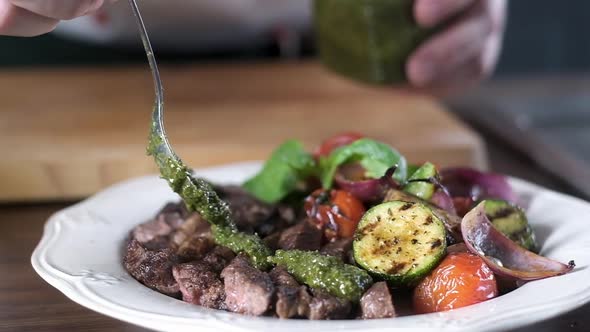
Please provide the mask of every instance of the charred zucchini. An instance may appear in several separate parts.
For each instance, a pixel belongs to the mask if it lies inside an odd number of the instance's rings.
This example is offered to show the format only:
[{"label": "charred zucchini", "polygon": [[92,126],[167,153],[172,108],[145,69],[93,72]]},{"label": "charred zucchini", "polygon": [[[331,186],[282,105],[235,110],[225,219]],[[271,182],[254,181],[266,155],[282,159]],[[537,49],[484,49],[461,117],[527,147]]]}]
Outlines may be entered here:
[{"label": "charred zucchini", "polygon": [[432,211],[427,205],[415,202],[391,201],[376,206],[369,210],[363,217],[358,225],[353,244],[354,258],[359,265],[375,276],[387,280],[392,286],[412,285],[430,272],[437,264],[444,255],[446,246],[446,231],[443,223]]},{"label": "charred zucchini", "polygon": [[437,171],[435,166],[430,162],[425,163],[412,174],[408,180],[408,182],[403,188],[404,191],[420,198],[427,201],[431,199],[434,194],[436,188],[434,183],[430,179],[437,177]]},{"label": "charred zucchini", "polygon": [[530,251],[536,252],[537,246],[535,237],[524,212],[521,208],[503,200],[485,200],[485,211],[488,218],[497,230],[501,232],[513,241],[522,247]]}]

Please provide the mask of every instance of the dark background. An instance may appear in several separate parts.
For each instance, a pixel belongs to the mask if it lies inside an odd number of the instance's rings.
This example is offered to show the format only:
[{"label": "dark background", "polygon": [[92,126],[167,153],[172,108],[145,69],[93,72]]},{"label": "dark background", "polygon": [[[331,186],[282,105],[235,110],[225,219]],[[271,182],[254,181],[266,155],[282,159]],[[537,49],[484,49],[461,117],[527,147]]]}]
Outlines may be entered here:
[{"label": "dark background", "polygon": [[[590,1],[580,0],[557,1],[553,0],[519,0],[509,1],[509,21],[505,38],[504,49],[495,75],[500,77],[540,73],[571,72],[587,71],[590,67],[590,40],[586,34],[590,29]],[[145,61],[141,48],[130,50],[101,47],[60,39],[51,35],[32,38],[0,37],[0,67],[66,64],[70,65],[87,64],[122,64],[132,62]],[[277,50],[270,44],[266,49],[215,54],[185,55],[159,53],[159,57],[162,62],[197,61],[216,59],[248,59],[264,56],[276,56]]]}]

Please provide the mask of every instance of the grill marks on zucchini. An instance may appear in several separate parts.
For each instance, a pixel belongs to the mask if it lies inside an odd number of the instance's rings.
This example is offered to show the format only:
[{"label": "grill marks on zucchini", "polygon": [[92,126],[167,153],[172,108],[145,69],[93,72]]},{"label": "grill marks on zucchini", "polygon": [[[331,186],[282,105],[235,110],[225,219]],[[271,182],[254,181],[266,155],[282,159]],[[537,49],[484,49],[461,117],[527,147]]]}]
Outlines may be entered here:
[{"label": "grill marks on zucchini", "polygon": [[446,247],[444,223],[426,205],[414,202],[392,201],[376,206],[367,212],[361,220],[354,239],[353,248],[356,262],[372,274],[387,280],[393,285],[404,285],[411,284],[425,276],[437,264],[444,254]]}]

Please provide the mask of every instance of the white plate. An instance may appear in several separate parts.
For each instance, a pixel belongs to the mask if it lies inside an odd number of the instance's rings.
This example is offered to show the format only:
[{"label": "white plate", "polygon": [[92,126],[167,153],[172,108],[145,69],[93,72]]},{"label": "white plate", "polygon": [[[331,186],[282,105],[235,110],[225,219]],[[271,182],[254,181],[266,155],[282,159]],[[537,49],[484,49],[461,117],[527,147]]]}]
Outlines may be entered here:
[{"label": "white plate", "polygon": [[[404,328],[445,330],[480,331],[503,330],[543,320],[580,306],[590,301],[590,219],[590,204],[575,198],[556,193],[517,179],[511,179],[511,183],[518,193],[530,199],[528,214],[542,247],[542,254],[562,262],[574,259],[577,265],[576,269],[568,275],[531,282],[508,294],[477,305],[443,313],[402,317],[393,319],[364,321],[359,320],[333,321],[283,320],[265,317],[249,317],[222,311],[212,310],[185,303],[150,290],[129,276],[122,266],[121,257],[126,236],[132,227],[149,219],[168,201],[178,200],[164,181],[155,176],[149,176],[118,184],[82,202],[53,215],[46,224],[42,240],[32,255],[32,265],[39,275],[74,301],[97,312],[134,324],[161,331],[270,331],[274,332],[289,331],[323,332],[340,330],[353,331],[391,331]],[[239,183],[259,170],[259,163],[242,163],[196,171],[199,175],[221,184]]]}]

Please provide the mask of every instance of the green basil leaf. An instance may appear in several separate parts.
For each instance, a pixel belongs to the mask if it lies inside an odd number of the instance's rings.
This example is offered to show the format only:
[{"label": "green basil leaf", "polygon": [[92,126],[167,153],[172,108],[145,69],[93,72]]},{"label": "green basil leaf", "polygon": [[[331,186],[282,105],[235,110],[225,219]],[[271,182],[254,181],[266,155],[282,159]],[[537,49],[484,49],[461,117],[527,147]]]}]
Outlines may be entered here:
[{"label": "green basil leaf", "polygon": [[316,172],[317,165],[313,157],[305,151],[302,143],[295,140],[289,140],[280,145],[272,154],[258,174],[244,183],[243,186],[247,191],[262,201],[270,203],[274,203],[279,201],[296,189],[301,182]]},{"label": "green basil leaf", "polygon": [[354,142],[349,145],[335,149],[328,157],[324,157],[320,161],[321,179],[323,187],[327,189],[331,188],[336,170],[341,165],[352,162],[358,162],[365,168],[367,177],[372,178],[381,178],[389,168],[397,165],[397,169],[393,176],[398,182],[403,183],[406,181],[407,165],[405,158],[397,151],[387,144],[366,138],[364,138]]}]

